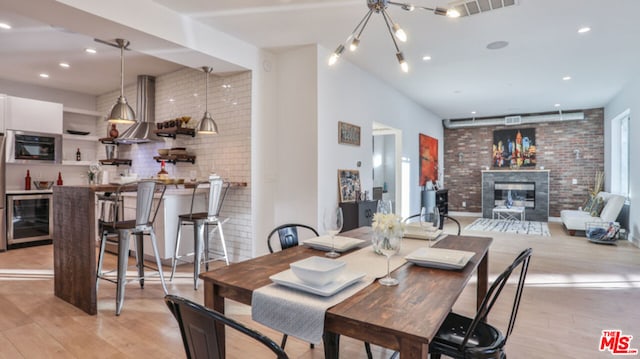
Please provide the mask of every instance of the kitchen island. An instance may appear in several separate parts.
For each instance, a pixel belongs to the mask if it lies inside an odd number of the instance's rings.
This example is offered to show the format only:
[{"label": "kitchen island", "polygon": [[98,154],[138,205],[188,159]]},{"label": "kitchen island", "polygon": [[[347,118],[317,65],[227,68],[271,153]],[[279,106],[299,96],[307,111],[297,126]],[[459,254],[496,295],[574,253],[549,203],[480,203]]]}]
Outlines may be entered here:
[{"label": "kitchen island", "polygon": [[[96,277],[96,194],[104,192],[115,192],[119,185],[101,185],[53,186],[53,240],[54,274],[54,295],[92,315],[97,314]],[[175,194],[190,198],[192,189],[177,189]],[[243,182],[231,182],[231,188],[248,186]],[[173,190],[167,189],[165,196],[170,196]]]}]

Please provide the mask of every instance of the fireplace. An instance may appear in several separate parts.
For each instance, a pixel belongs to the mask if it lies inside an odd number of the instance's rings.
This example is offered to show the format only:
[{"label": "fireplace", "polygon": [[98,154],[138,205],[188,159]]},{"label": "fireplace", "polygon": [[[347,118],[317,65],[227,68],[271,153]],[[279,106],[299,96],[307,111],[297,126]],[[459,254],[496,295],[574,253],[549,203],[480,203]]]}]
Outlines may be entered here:
[{"label": "fireplace", "polygon": [[549,170],[522,169],[517,170],[482,170],[482,213],[484,218],[492,218],[492,210],[497,206],[504,205],[504,201],[508,196],[509,191],[511,191],[511,196],[514,201],[514,206],[525,207],[526,215],[526,219],[530,221],[548,221],[549,211]]},{"label": "fireplace", "polygon": [[494,206],[503,206],[510,193],[513,201],[513,206],[535,209],[535,182],[494,182]]}]

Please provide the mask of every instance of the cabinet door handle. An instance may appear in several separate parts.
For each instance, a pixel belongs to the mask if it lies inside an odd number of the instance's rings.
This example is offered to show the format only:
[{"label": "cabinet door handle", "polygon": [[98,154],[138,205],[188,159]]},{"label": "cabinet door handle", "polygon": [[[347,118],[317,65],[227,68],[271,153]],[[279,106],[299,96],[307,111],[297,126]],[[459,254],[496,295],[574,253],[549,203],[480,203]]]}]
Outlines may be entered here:
[{"label": "cabinet door handle", "polygon": [[366,209],[365,212],[365,216],[366,218],[370,218],[372,217],[372,213],[371,209]]}]

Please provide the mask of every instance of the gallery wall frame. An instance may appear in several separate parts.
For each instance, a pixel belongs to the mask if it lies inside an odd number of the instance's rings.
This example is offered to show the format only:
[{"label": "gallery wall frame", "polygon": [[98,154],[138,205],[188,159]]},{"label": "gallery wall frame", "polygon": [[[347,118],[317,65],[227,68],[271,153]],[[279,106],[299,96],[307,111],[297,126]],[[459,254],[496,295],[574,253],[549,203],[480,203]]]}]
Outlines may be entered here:
[{"label": "gallery wall frame", "polygon": [[340,202],[355,202],[357,197],[357,193],[360,189],[360,178],[358,170],[342,169],[338,169],[338,185]]},{"label": "gallery wall frame", "polygon": [[421,133],[419,135],[419,147],[420,169],[419,186],[425,186],[428,181],[435,183],[438,181],[438,141],[437,139]]},{"label": "gallery wall frame", "polygon": [[361,131],[361,127],[359,126],[340,121],[338,123],[338,143],[351,145],[360,146]]}]

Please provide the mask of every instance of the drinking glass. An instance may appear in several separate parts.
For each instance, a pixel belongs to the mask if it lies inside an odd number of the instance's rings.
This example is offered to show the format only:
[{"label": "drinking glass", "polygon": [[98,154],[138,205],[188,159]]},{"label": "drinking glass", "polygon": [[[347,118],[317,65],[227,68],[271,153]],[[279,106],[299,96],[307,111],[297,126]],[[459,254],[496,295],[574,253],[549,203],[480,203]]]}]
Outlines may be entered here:
[{"label": "drinking glass", "polygon": [[377,211],[378,213],[389,214],[393,213],[392,208],[392,204],[390,200],[378,200],[377,207]]},{"label": "drinking glass", "polygon": [[327,257],[334,258],[341,256],[339,253],[335,251],[335,236],[342,230],[343,222],[343,215],[341,207],[333,207],[335,208],[326,209],[324,213],[324,217],[323,219],[325,230],[331,238],[332,247],[331,251],[325,254]]},{"label": "drinking glass", "polygon": [[[429,213],[426,207],[421,207],[421,209],[419,217],[419,222],[421,230],[426,232],[430,229],[428,227],[432,226],[432,222],[428,220]],[[427,240],[428,247],[431,247],[431,241]]]},{"label": "drinking glass", "polygon": [[400,249],[402,239],[402,235],[396,236],[386,236],[382,234],[378,234],[373,238],[376,242],[376,246],[381,253],[386,256],[387,262],[387,276],[378,280],[381,285],[390,286],[394,286],[398,284],[398,280],[390,276],[390,260],[393,255],[397,254]]}]

